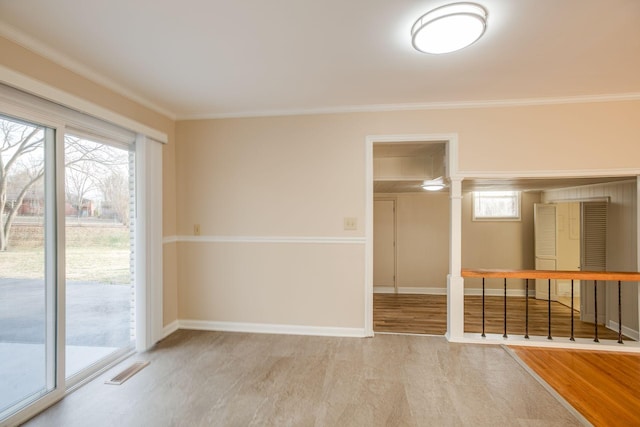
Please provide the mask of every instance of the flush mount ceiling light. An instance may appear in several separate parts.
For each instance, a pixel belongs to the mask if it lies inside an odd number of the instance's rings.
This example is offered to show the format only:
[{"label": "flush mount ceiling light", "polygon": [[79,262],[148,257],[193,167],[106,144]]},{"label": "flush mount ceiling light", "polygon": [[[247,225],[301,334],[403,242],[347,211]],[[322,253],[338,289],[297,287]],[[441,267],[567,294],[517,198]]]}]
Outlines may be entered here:
[{"label": "flush mount ceiling light", "polygon": [[447,184],[445,184],[442,176],[431,180],[425,180],[421,186],[424,190],[429,191],[439,191],[445,188]]},{"label": "flush mount ceiling light", "polygon": [[486,9],[478,4],[466,2],[461,2],[442,6],[434,9],[421,16],[414,24],[411,30],[412,43],[414,48],[420,52],[434,54],[442,54],[456,51],[464,48],[472,44],[482,36],[486,29],[487,13]]}]

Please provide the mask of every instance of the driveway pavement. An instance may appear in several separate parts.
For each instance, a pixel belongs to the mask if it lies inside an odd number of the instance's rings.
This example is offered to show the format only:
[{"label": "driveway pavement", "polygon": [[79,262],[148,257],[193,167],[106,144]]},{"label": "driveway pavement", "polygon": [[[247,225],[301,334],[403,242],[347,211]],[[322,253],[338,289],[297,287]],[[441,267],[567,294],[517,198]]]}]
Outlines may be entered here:
[{"label": "driveway pavement", "polygon": [[[119,347],[128,345],[130,338],[130,309],[131,287],[121,285],[109,285],[84,282],[67,282],[66,304],[67,328],[66,332],[68,345]],[[0,342],[31,343],[43,343],[45,336],[45,309],[44,286],[42,280],[16,279],[0,278]]]},{"label": "driveway pavement", "polygon": [[[45,308],[44,285],[41,280],[32,280],[0,278],[0,412],[30,395],[36,396],[44,391],[45,381]],[[67,376],[79,371],[116,350],[129,345],[131,338],[131,316],[130,312],[131,290],[130,286],[101,284],[85,282],[67,282],[66,313],[67,318],[66,333],[66,370]]]}]

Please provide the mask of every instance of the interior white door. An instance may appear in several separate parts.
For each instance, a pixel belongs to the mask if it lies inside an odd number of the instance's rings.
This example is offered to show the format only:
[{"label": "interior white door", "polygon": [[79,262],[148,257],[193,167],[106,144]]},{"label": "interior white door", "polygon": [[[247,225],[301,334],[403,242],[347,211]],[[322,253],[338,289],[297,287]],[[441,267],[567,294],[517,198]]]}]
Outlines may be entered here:
[{"label": "interior white door", "polygon": [[[580,202],[570,202],[566,203],[557,203],[557,262],[556,264],[557,270],[570,271],[579,271],[581,266],[580,229]],[[571,280],[556,280],[556,292],[558,297],[571,298]],[[580,295],[578,282],[574,282],[574,298]]]},{"label": "interior white door", "polygon": [[[581,244],[581,270],[586,271],[606,271],[607,266],[606,259],[607,213],[608,206],[607,202],[583,202],[581,208],[582,223]],[[581,281],[581,320],[588,322],[594,322],[595,316],[595,294],[593,281]],[[598,315],[598,323],[604,323],[606,318],[605,306],[606,296],[605,282],[598,282],[598,295],[597,299]]]},{"label": "interior white door", "polygon": [[374,258],[373,279],[374,287],[392,287],[397,293],[396,278],[396,259],[395,242],[396,238],[395,225],[395,200],[374,200]]},{"label": "interior white door", "polygon": [[[550,204],[534,204],[534,233],[535,255],[535,266],[536,270],[556,270],[557,264],[557,220],[556,205]],[[555,281],[551,280],[551,296],[549,293],[549,284],[548,280],[536,279],[535,293],[536,299],[555,299],[556,287]]]}]

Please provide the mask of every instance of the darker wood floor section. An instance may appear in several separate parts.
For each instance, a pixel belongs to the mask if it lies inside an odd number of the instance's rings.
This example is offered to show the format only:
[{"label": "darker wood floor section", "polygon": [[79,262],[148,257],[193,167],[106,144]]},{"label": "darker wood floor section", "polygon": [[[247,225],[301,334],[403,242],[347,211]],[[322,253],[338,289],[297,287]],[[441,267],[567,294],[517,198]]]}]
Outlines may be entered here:
[{"label": "darker wood floor section", "polygon": [[[409,294],[374,294],[374,332],[389,332],[441,335],[446,334],[446,296]],[[485,297],[485,333],[502,335],[504,331],[504,297]],[[507,334],[525,336],[525,297],[508,297],[507,302]],[[529,298],[529,336],[546,336],[548,332],[548,302]],[[570,308],[556,302],[551,303],[551,336],[558,339],[570,337],[571,320],[572,312]],[[478,333],[482,332],[482,298],[478,296],[465,296],[465,332]],[[580,321],[578,312],[574,312],[574,337],[579,338],[593,338],[595,333],[593,324]],[[598,329],[599,339],[618,339],[618,334],[600,325]]]},{"label": "darker wood floor section", "polygon": [[374,331],[379,332],[414,333],[418,334],[445,335],[447,327],[447,317],[446,296],[406,294],[374,294],[373,308],[374,320]]},{"label": "darker wood floor section", "polygon": [[521,360],[534,370],[537,374],[560,394],[578,411],[595,426],[640,426],[640,394],[637,389],[640,382],[640,354],[612,353],[559,349],[547,349],[528,347],[510,346]]}]

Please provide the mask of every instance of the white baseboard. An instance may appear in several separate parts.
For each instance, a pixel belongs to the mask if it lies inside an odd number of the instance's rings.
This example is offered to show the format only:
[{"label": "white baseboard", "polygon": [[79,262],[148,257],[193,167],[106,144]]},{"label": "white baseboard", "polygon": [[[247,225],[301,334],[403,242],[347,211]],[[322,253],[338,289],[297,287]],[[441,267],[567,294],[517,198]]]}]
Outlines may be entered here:
[{"label": "white baseboard", "polygon": [[321,327],[311,326],[289,325],[269,324],[234,322],[193,320],[187,319],[181,319],[179,322],[179,329],[187,329],[230,332],[261,333],[295,335],[330,336],[339,337],[366,337],[364,328]]},{"label": "white baseboard", "polygon": [[[434,295],[447,295],[447,289],[438,287],[398,287],[398,294],[411,294]],[[385,294],[392,294],[396,292],[393,287],[381,286],[374,286],[374,293]],[[507,297],[523,297],[525,294],[525,289],[507,289]],[[463,295],[478,296],[482,296],[482,288],[466,288]],[[504,289],[485,289],[485,296],[504,296]],[[535,290],[529,289],[529,296],[531,297],[535,296]]]},{"label": "white baseboard", "polygon": [[[398,287],[398,294],[415,294],[438,295],[447,295],[447,288],[429,287]],[[374,293],[387,294],[391,294],[395,293],[394,287],[386,286],[374,286]]]},{"label": "white baseboard", "polygon": [[[639,331],[633,329],[625,326],[623,324],[622,331],[623,335],[624,335],[636,341],[640,341],[640,335]],[[610,320],[608,325],[608,329],[610,329],[616,332],[618,332],[619,328],[619,323],[614,321]]]},{"label": "white baseboard", "polygon": [[165,338],[179,329],[179,322],[180,321],[176,320],[163,327],[162,339],[164,339]]},{"label": "white baseboard", "polygon": [[452,337],[445,335],[450,342],[475,344],[502,345],[512,345],[551,348],[558,348],[578,350],[590,350],[620,352],[631,352],[640,354],[640,343],[636,342],[628,341],[621,345],[614,339],[602,339],[597,343],[593,341],[593,338],[575,338],[575,342],[568,339],[555,338],[550,340],[543,336],[532,336],[527,340],[521,335],[511,335],[507,338],[503,338],[502,334],[486,334],[486,337],[481,337],[480,333],[465,333],[459,337]]}]

